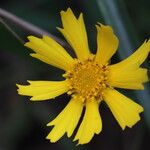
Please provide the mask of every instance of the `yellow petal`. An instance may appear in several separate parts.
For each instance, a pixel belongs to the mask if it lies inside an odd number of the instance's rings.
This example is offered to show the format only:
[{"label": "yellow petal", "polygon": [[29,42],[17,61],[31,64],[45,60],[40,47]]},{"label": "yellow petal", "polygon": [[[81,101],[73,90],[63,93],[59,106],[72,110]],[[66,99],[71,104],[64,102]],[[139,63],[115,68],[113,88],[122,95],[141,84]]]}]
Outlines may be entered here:
[{"label": "yellow petal", "polygon": [[124,60],[119,63],[112,65],[111,64],[111,68],[115,68],[117,71],[117,69],[119,70],[121,69],[125,71],[126,70],[131,70],[135,69],[134,70],[136,69],[144,62],[148,55],[150,51],[150,40],[146,41],[139,47],[137,51],[136,51],[130,56]]},{"label": "yellow petal", "polygon": [[65,108],[53,121],[47,124],[47,126],[51,126],[54,125],[53,129],[52,130],[46,138],[50,140],[51,142],[55,142],[59,140],[66,132],[68,137],[70,137],[71,136],[73,132],[76,127],[81,115],[83,109],[83,105],[81,100],[79,99],[81,98],[74,97],[76,98],[72,98],[68,105]]},{"label": "yellow petal", "polygon": [[102,123],[99,111],[99,105],[97,101],[96,100],[92,100],[86,103],[86,109],[84,117],[82,122],[75,137],[74,141],[77,140],[78,140],[78,144],[83,144],[87,143],[91,140],[95,133],[97,134],[101,132],[102,128]]},{"label": "yellow petal", "polygon": [[112,28],[109,26],[107,26],[100,24],[100,26],[98,25],[96,25],[97,31],[97,48],[96,61],[100,64],[106,64],[114,54],[116,51],[118,47],[118,43],[119,43],[118,39],[113,32]]},{"label": "yellow petal", "polygon": [[108,84],[114,87],[124,88],[129,89],[138,89],[136,90],[144,89],[143,83],[148,81],[147,69],[140,68],[133,70],[135,69],[131,70],[125,70],[121,68],[120,67],[120,71],[117,67],[117,69],[112,67],[112,69],[110,66],[109,73]]},{"label": "yellow petal", "polygon": [[44,62],[59,68],[65,70],[66,70],[70,69],[71,65],[73,62],[73,58],[66,52],[64,48],[51,38],[47,36],[43,36],[43,39],[38,38],[33,36],[30,36],[28,37],[29,41],[24,45],[36,52],[37,53],[33,54],[30,55],[41,60]]},{"label": "yellow petal", "polygon": [[71,9],[69,8],[68,7],[67,11],[61,11],[61,16],[63,27],[63,29],[59,28],[58,29],[64,36],[68,42],[72,47],[74,50],[77,56],[80,60],[84,60],[88,58],[90,52],[88,44],[87,35],[84,23],[83,16],[81,13],[78,19],[74,16],[74,15]]},{"label": "yellow petal", "polygon": [[30,96],[32,97],[31,100],[46,100],[54,98],[68,91],[69,87],[69,83],[66,81],[27,81],[31,84],[29,85],[21,85],[17,84],[18,88],[18,94],[23,95]]},{"label": "yellow petal", "polygon": [[130,99],[126,97],[117,91],[113,89],[106,89],[104,93],[104,99],[107,104],[111,110],[114,116],[123,130],[126,126],[131,127],[137,123],[140,119],[139,113],[143,111],[143,107],[138,104],[134,102]]}]

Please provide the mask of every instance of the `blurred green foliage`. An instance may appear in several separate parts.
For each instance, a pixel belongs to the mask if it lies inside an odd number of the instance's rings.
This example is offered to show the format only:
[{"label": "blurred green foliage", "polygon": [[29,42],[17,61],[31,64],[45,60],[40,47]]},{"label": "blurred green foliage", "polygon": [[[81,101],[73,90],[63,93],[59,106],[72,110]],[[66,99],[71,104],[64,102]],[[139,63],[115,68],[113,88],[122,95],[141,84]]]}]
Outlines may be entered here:
[{"label": "blurred green foliage", "polygon": [[[29,56],[29,50],[22,45],[1,23],[0,26],[0,68],[1,66],[0,75],[0,150],[28,150],[32,149],[41,150],[53,149],[78,150],[91,150],[95,149],[108,150],[108,149],[115,150],[146,150],[150,149],[149,139],[150,137],[150,103],[149,99],[150,95],[150,89],[149,84],[146,85],[146,89],[140,92],[122,91],[127,95],[143,104],[145,110],[144,117],[142,114],[142,121],[140,122],[131,129],[126,129],[123,133],[121,130],[109,110],[103,104],[100,108],[103,121],[103,129],[104,129],[100,135],[96,135],[88,145],[80,146],[75,146],[71,139],[69,139],[65,136],[58,142],[55,145],[48,142],[45,137],[51,129],[46,127],[46,124],[56,116],[64,107],[67,103],[68,99],[65,95],[58,97],[56,101],[36,102],[30,102],[28,97],[22,97],[17,95],[15,83],[26,83],[26,79],[39,80],[60,80],[62,71],[34,59]],[[82,11],[84,15],[91,48],[93,52],[95,52],[96,46],[96,31],[94,25],[98,22],[100,22],[112,25],[116,33],[120,40],[120,49],[111,62],[115,63],[131,54],[144,40],[150,37],[150,0],[131,0],[61,0],[35,0],[29,1],[21,0],[0,0],[0,7],[40,27],[61,38],[63,37],[56,31],[56,26],[61,26],[60,16],[59,14],[61,10],[65,10],[66,8],[71,7],[77,16]],[[6,21],[8,24],[24,41],[29,33],[25,32],[17,26]],[[150,62],[148,61],[144,65],[150,69]]]}]

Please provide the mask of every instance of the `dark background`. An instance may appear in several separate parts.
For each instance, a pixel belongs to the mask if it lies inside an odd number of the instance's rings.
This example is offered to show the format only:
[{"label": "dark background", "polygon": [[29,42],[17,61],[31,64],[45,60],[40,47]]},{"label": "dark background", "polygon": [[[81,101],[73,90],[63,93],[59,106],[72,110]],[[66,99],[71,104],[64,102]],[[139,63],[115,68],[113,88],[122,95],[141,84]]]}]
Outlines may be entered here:
[{"label": "dark background", "polygon": [[[15,83],[25,84],[27,79],[34,80],[57,80],[61,78],[62,71],[39,61],[29,56],[30,51],[21,44],[4,25],[0,23],[0,150],[28,150],[32,149],[41,150],[59,149],[63,150],[91,150],[95,149],[106,150],[150,150],[150,144],[150,88],[148,82],[144,91],[138,91],[122,90],[122,92],[139,103],[142,104],[145,110],[141,117],[141,121],[136,124],[132,129],[126,128],[125,131],[122,131],[108,108],[103,103],[100,107],[100,110],[103,122],[103,130],[99,135],[95,135],[91,142],[89,144],[78,146],[72,142],[73,138],[69,138],[65,135],[61,140],[54,144],[45,139],[51,128],[45,125],[54,118],[62,110],[69,100],[69,98],[65,94],[57,98],[53,101],[30,102],[28,97],[18,96],[16,89]],[[81,12],[83,12],[88,33],[91,51],[95,52],[96,46],[96,31],[94,25],[98,22],[109,24],[113,27],[120,40],[120,45],[119,50],[112,59],[112,63],[115,63],[131,54],[144,40],[150,38],[150,0],[68,0],[6,0],[0,0],[0,7],[37,26],[63,39],[56,29],[56,27],[61,26],[60,16],[59,14],[61,10],[65,10],[69,7],[71,7],[77,16]],[[6,24],[10,26],[12,30],[18,34],[22,40],[26,41],[26,36],[32,34],[32,32],[19,27],[18,25],[4,18],[3,19]],[[148,68],[150,67],[150,63],[147,58],[147,62],[143,65]]]}]

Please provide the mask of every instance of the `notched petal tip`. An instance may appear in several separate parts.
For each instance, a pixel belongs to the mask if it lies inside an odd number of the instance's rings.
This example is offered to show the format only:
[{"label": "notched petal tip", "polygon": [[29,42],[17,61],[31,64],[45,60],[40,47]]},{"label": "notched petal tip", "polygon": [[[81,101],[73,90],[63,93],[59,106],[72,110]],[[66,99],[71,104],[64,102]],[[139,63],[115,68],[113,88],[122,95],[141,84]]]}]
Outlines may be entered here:
[{"label": "notched petal tip", "polygon": [[140,84],[138,89],[136,90],[144,90],[144,85],[142,84]]},{"label": "notched petal tip", "polygon": [[[134,67],[130,69],[128,68],[126,69],[127,68],[124,69],[125,66],[126,68],[126,65],[124,66],[124,65],[120,67],[118,66],[119,67],[114,67],[112,66],[114,65],[110,66],[109,70],[110,72],[109,81],[108,81],[110,86],[126,89],[128,89],[143,90],[144,88],[144,83],[149,81],[147,72],[148,70],[144,68],[134,68]],[[134,66],[137,66],[137,64],[135,65],[134,63]],[[128,71],[123,71],[125,70],[127,70],[128,69]]]},{"label": "notched petal tip", "polygon": [[107,26],[100,23],[97,23],[96,27],[97,29],[97,50],[96,57],[95,61],[99,64],[103,64],[103,65],[107,63],[108,63],[112,56],[116,53],[119,43],[119,41],[117,37],[114,33],[112,28],[110,27],[112,26]]},{"label": "notched petal tip", "polygon": [[46,126],[51,126],[55,125],[54,120],[48,123],[47,124]]},{"label": "notched petal tip", "polygon": [[56,118],[47,124],[47,126],[51,126],[55,125],[54,126],[50,132],[48,136],[48,140],[49,139],[53,140],[53,142],[58,141],[61,137],[67,133],[67,136],[70,137],[73,133],[77,125],[81,115],[83,108],[83,106],[81,100],[77,98],[72,98],[70,102],[68,104]]},{"label": "notched petal tip", "polygon": [[141,46],[131,55],[122,61],[118,63],[113,65],[113,67],[119,68],[123,68],[126,69],[126,68],[131,69],[138,69],[140,66],[146,59],[147,58],[150,51],[150,40],[145,40]]},{"label": "notched petal tip", "polygon": [[35,81],[29,80],[26,81],[30,84]]},{"label": "notched petal tip", "polygon": [[[42,99],[40,98],[36,98],[36,96],[32,96],[30,99],[30,101],[40,101]],[[48,99],[47,98],[47,100],[48,100]]]},{"label": "notched petal tip", "polygon": [[76,17],[72,10],[69,8],[65,11],[61,11],[61,17],[63,28],[64,29],[57,28],[63,35],[67,41],[71,46],[74,50],[77,56],[80,60],[84,60],[88,58],[90,54],[90,52],[88,44],[87,35],[82,13],[78,16],[80,17]]},{"label": "notched petal tip", "polygon": [[15,85],[19,88],[20,85],[18,84]]},{"label": "notched petal tip", "polygon": [[60,12],[61,16],[65,14],[69,13],[73,14],[73,12],[71,8],[69,8],[71,7],[67,8],[67,10],[63,10]]},{"label": "notched petal tip", "polygon": [[99,105],[96,100],[91,101],[86,103],[86,108],[82,123],[81,124],[76,135],[75,136],[74,140],[72,141],[74,141],[78,140],[78,144],[86,144],[90,142],[94,135],[95,134],[99,134],[102,130],[102,123],[99,111]]},{"label": "notched petal tip", "polygon": [[150,39],[145,39],[144,43],[145,42],[146,43],[150,43]]},{"label": "notched petal tip", "polygon": [[30,53],[29,55],[34,58],[37,58],[38,55],[35,53]]},{"label": "notched petal tip", "polygon": [[63,33],[64,29],[59,27],[56,27],[56,28],[59,32]]},{"label": "notched petal tip", "polygon": [[52,138],[51,138],[49,135],[45,137],[45,139],[50,141],[50,143],[53,143],[58,142]]},{"label": "notched petal tip", "polygon": [[18,88],[19,86],[18,93],[21,95],[29,96],[31,97],[30,100],[33,101],[37,101],[55,99],[55,97],[59,96],[59,95],[63,94],[68,91],[68,82],[66,81],[34,81],[28,80],[29,85],[19,85],[17,84]]},{"label": "notched petal tip", "polygon": [[16,85],[19,90],[23,85],[17,84]]},{"label": "notched petal tip", "polygon": [[32,39],[38,38],[32,35],[29,36],[27,36],[27,38],[30,42]]},{"label": "notched petal tip", "polygon": [[17,89],[18,94],[22,94],[20,92],[20,89],[21,85],[17,84],[16,83]]},{"label": "notched petal tip", "polygon": [[30,40],[23,45],[34,50],[32,47],[35,43],[34,42],[34,41],[38,42],[35,40],[40,40],[42,39],[31,35],[27,37],[28,40]]},{"label": "notched petal tip", "polygon": [[81,12],[78,18],[78,20],[83,19],[83,13]]},{"label": "notched petal tip", "polygon": [[110,27],[107,25],[102,24],[104,23],[97,22],[97,25],[102,28],[105,27]]},{"label": "notched petal tip", "polygon": [[[110,32],[114,33],[114,32],[111,26],[110,25],[106,25],[99,22],[98,21],[96,26],[104,29],[109,29]],[[117,39],[118,39],[118,38],[117,37]]]},{"label": "notched petal tip", "polygon": [[30,43],[31,42],[26,42],[24,45],[24,46],[29,47]]},{"label": "notched petal tip", "polygon": [[71,68],[70,64],[72,64],[73,60],[73,59],[66,51],[62,46],[53,39],[50,37],[46,35],[42,35],[44,36],[40,38],[32,36],[28,36],[29,41],[25,43],[25,46],[31,49],[35,52],[35,54],[31,54],[31,56],[40,60],[46,63],[61,69],[66,71],[67,70]]},{"label": "notched petal tip", "polygon": [[24,85],[16,84],[17,88],[18,86],[17,92],[18,90],[18,94],[23,95],[24,95],[24,91],[23,93],[24,89],[29,85]]},{"label": "notched petal tip", "polygon": [[140,119],[140,113],[144,110],[143,107],[138,104],[130,99],[123,95],[117,91],[115,90],[109,89],[105,91],[104,97],[105,101],[108,105],[117,121],[123,130],[124,130],[126,126],[130,128],[136,124]]},{"label": "notched petal tip", "polygon": [[126,129],[126,126],[121,126],[120,124],[121,129],[124,130]]}]

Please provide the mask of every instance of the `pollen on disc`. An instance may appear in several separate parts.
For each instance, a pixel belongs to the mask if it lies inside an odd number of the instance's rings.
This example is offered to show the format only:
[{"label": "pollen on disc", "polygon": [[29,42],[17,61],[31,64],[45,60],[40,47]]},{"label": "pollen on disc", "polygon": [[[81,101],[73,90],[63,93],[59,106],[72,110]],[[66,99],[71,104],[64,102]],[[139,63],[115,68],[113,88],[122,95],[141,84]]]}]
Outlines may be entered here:
[{"label": "pollen on disc", "polygon": [[68,94],[69,94],[73,96],[79,95],[78,96],[82,97],[83,101],[89,100],[94,98],[98,100],[102,99],[103,95],[103,90],[108,87],[107,83],[108,69],[107,63],[106,65],[98,65],[94,60],[94,56],[93,56],[88,59],[82,62],[78,60],[75,60],[75,63],[72,69],[68,71],[64,74],[64,76],[70,83],[70,88]]}]

